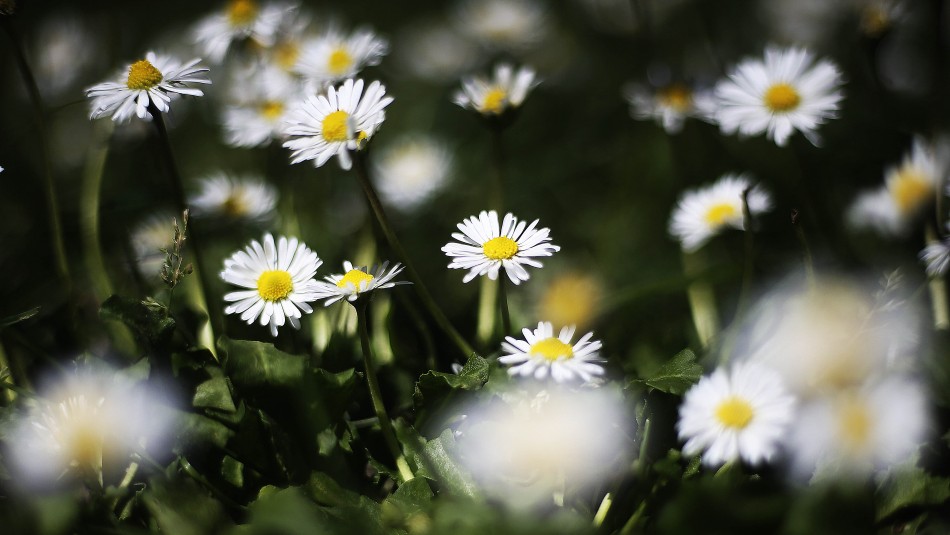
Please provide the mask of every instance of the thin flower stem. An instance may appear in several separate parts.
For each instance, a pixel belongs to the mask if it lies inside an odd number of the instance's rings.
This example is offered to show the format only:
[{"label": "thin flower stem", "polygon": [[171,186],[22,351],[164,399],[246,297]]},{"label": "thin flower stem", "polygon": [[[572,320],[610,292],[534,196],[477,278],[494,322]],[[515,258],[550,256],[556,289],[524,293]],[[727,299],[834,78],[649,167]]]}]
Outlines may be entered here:
[{"label": "thin flower stem", "polygon": [[94,141],[91,146],[83,175],[83,183],[80,204],[82,216],[80,223],[81,224],[85,266],[92,283],[92,288],[97,300],[101,302],[114,293],[106,269],[101,246],[99,219],[101,186],[109,147],[108,139],[111,135],[113,128],[113,121],[97,121],[95,125]]},{"label": "thin flower stem", "polygon": [[494,337],[497,315],[498,289],[499,281],[490,279],[487,277],[480,277],[479,288],[479,300],[476,330],[476,339],[480,348],[484,349],[488,348]]},{"label": "thin flower stem", "polygon": [[489,206],[494,209],[500,212],[504,209],[504,183],[505,155],[503,139],[503,127],[495,125],[491,126],[492,178],[491,188],[489,195]]},{"label": "thin flower stem", "polygon": [[[714,295],[711,286],[700,278],[696,278],[687,288],[687,294],[692,315],[697,334],[703,349],[708,348],[711,340],[719,330],[719,322]],[[687,277],[691,278],[699,276],[705,268],[705,262],[700,252],[688,253],[683,253],[684,270]]]},{"label": "thin flower stem", "polygon": [[65,287],[67,295],[72,302],[72,281],[64,242],[62,226],[59,213],[59,205],[54,186],[51,158],[48,135],[45,119],[45,113],[42,98],[22,46],[15,31],[10,17],[0,16],[0,21],[10,40],[16,63],[28,91],[33,109],[37,128],[39,132],[39,144],[43,166],[44,185],[54,256],[58,275]]},{"label": "thin flower stem", "polygon": [[500,274],[498,288],[498,303],[501,313],[502,326],[503,330],[502,338],[512,333],[512,329],[508,303],[507,294],[507,288],[508,282],[505,274]]},{"label": "thin flower stem", "polygon": [[455,329],[435,302],[391,226],[381,203],[369,178],[364,155],[358,152],[353,159],[354,163],[355,173],[363,189],[372,210],[390,246],[401,259],[406,267],[406,272],[413,283],[413,287],[426,309],[446,335],[450,337],[460,351],[464,353],[466,358],[475,353],[474,349]]},{"label": "thin flower stem", "polygon": [[405,483],[415,477],[402,454],[401,450],[383,402],[378,380],[372,360],[372,352],[367,325],[366,299],[361,297],[360,302],[354,304],[357,314],[358,327],[367,381],[373,405],[383,437],[397,465],[401,479],[400,484]]},{"label": "thin flower stem", "polygon": [[[932,306],[934,328],[937,330],[945,330],[950,329],[950,306],[948,306],[947,290],[945,277],[941,275],[930,277],[928,284]],[[925,227],[925,241],[927,245],[938,242],[936,230],[932,224],[928,223]]]},{"label": "thin flower stem", "polygon": [[742,323],[747,312],[751,291],[754,268],[754,234],[752,226],[753,222],[748,203],[748,196],[752,188],[748,187],[742,193],[742,206],[744,237],[744,263],[741,283],[736,310],[731,324],[723,336],[724,340],[720,349],[720,365],[726,364],[731,358]]},{"label": "thin flower stem", "polygon": [[592,522],[594,527],[599,528],[603,523],[613,503],[613,495],[609,492],[606,493],[599,506],[595,514]]},{"label": "thin flower stem", "polygon": [[800,222],[800,214],[798,210],[793,210],[791,215],[792,223],[794,227],[796,236],[799,242],[802,252],[803,265],[805,274],[806,281],[811,288],[816,282],[813,256],[803,227]]}]

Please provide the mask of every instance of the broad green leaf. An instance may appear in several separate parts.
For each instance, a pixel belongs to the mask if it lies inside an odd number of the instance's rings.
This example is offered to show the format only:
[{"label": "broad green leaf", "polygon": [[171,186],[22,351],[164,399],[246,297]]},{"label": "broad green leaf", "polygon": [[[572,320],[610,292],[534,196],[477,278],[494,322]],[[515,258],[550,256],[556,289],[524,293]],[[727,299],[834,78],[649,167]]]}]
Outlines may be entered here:
[{"label": "broad green leaf", "polygon": [[225,370],[238,390],[268,388],[283,388],[300,385],[307,365],[307,357],[289,354],[276,349],[272,344],[253,341],[237,340],[221,337],[218,341],[218,346],[221,352]]},{"label": "broad green leaf", "polygon": [[422,465],[426,468],[421,475],[426,475],[435,481],[441,489],[446,490],[454,494],[477,498],[479,494],[470,474],[457,463],[458,453],[452,429],[447,429],[438,437],[428,442],[424,449]]},{"label": "broad green leaf", "polygon": [[169,480],[162,476],[156,476],[149,479],[149,485],[141,496],[142,501],[155,520],[162,533],[173,533],[177,535],[200,535],[217,532],[230,523],[220,502],[210,497],[207,492],[191,479],[181,478]]},{"label": "broad green leaf", "polygon": [[198,414],[187,412],[177,412],[177,419],[175,427],[176,435],[174,452],[181,453],[197,446],[204,446],[211,445],[223,449],[227,444],[229,439],[233,436],[234,432],[223,424],[211,418]]},{"label": "broad green leaf", "polygon": [[233,401],[229,385],[227,379],[221,375],[210,379],[198,385],[192,401],[192,405],[197,408],[209,408],[231,413],[236,412],[236,407]]},{"label": "broad green leaf", "polygon": [[241,462],[226,454],[222,460],[221,473],[223,479],[235,487],[240,488],[244,486],[244,464]]},{"label": "broad green leaf", "polygon": [[916,507],[939,506],[950,500],[950,478],[934,476],[915,466],[908,466],[904,465],[890,470],[888,474],[880,479],[878,489],[877,511],[876,515],[878,520],[885,519],[900,510],[909,507]]},{"label": "broad green leaf", "polygon": [[675,355],[655,372],[651,377],[643,379],[635,379],[630,383],[640,383],[660,391],[676,395],[682,395],[701,378],[703,369],[696,361],[696,356],[691,349],[685,349]]},{"label": "broad green leaf", "polygon": [[418,409],[424,406],[429,410],[435,410],[444,402],[453,391],[462,390],[476,390],[482,387],[488,380],[491,368],[488,360],[477,355],[472,355],[458,374],[447,373],[432,371],[423,374],[416,383],[413,399],[415,407]]},{"label": "broad green leaf", "polygon": [[404,529],[412,533],[414,526],[421,527],[428,523],[425,513],[431,506],[433,495],[427,480],[422,477],[416,477],[399,486],[396,491],[385,500],[381,506],[382,523],[388,528]]}]

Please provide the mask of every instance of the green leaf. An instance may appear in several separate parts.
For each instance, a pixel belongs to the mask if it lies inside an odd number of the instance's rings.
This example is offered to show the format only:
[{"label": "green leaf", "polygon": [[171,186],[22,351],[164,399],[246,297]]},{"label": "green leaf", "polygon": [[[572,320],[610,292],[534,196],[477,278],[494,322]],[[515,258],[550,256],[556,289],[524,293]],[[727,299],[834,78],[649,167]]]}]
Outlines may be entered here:
[{"label": "green leaf", "polygon": [[244,468],[244,464],[241,462],[226,454],[222,460],[221,473],[223,479],[235,487],[240,488],[244,486],[244,476],[243,472]]},{"label": "green leaf", "polygon": [[880,478],[877,491],[878,496],[876,516],[878,520],[884,519],[903,509],[911,507],[925,507],[942,505],[950,499],[950,478],[934,476],[915,466],[903,465],[892,469],[884,476]]},{"label": "green leaf", "polygon": [[28,319],[39,313],[41,307],[35,307],[28,310],[15,314],[0,319],[0,329],[10,326]]},{"label": "green leaf", "polygon": [[431,505],[433,494],[426,479],[421,477],[416,477],[399,486],[395,492],[385,501],[397,506],[405,514],[409,514],[425,510]]},{"label": "green leaf", "polygon": [[447,490],[454,494],[475,498],[479,497],[479,493],[470,474],[457,463],[458,455],[457,447],[452,429],[447,429],[438,437],[428,442],[424,449],[422,462],[418,463],[425,468],[420,475],[428,477],[438,483],[441,489]]},{"label": "green leaf", "polygon": [[197,408],[209,408],[231,413],[236,412],[236,407],[233,401],[228,380],[222,376],[213,377],[198,385],[192,401],[192,405]]},{"label": "green leaf", "polygon": [[187,412],[177,412],[177,423],[174,428],[177,432],[174,451],[179,454],[194,447],[206,446],[210,445],[219,448],[224,448],[227,444],[229,439],[233,436],[234,432],[223,424],[211,418],[198,414]]},{"label": "green leaf", "polygon": [[697,357],[691,349],[684,349],[675,355],[663,365],[649,378],[632,380],[627,384],[634,383],[643,384],[657,390],[676,395],[682,395],[701,378],[703,371],[702,367],[696,362]]},{"label": "green leaf", "polygon": [[237,340],[221,337],[218,341],[218,346],[221,351],[225,371],[239,390],[269,388],[284,388],[301,384],[307,365],[307,359],[303,356],[288,354],[276,349],[272,344],[253,341]]},{"label": "green leaf", "polygon": [[155,520],[161,532],[179,535],[199,535],[218,532],[230,523],[220,503],[211,497],[191,479],[182,478],[169,480],[162,476],[155,476],[149,479],[149,487],[141,494],[142,501]]},{"label": "green leaf", "polygon": [[166,314],[164,307],[153,301],[144,301],[113,295],[102,304],[99,311],[100,318],[104,320],[118,321],[128,326],[137,339],[150,351],[159,348],[167,350],[175,329],[176,324],[174,319]]},{"label": "green leaf", "polygon": [[424,405],[431,410],[440,407],[455,390],[478,390],[488,381],[491,368],[489,361],[477,355],[472,355],[458,374],[454,374],[432,371],[423,374],[416,383],[413,399],[415,407],[418,409]]}]

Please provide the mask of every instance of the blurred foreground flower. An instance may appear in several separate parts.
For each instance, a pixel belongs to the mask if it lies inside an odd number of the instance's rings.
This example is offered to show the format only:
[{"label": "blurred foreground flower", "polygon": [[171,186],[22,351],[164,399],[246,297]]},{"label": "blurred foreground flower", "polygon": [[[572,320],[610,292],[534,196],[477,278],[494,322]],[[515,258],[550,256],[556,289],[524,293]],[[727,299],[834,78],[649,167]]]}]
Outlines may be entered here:
[{"label": "blurred foreground flower", "polygon": [[360,29],[347,36],[339,28],[331,27],[322,35],[304,43],[301,48],[299,57],[293,69],[321,90],[325,85],[353,77],[365,67],[379,64],[383,56],[388,53],[388,42],[367,29]]},{"label": "blurred foreground flower", "polygon": [[738,133],[743,136],[765,134],[779,146],[784,146],[794,131],[798,130],[814,145],[821,144],[816,128],[828,119],[835,118],[843,96],[839,88],[842,82],[841,74],[834,64],[826,60],[815,61],[807,50],[796,48],[785,49],[767,48],[763,60],[749,58],[736,66],[728,75],[728,79],[720,81],[715,88],[717,103],[716,119],[725,134]]},{"label": "blurred foreground flower", "polygon": [[269,65],[256,65],[250,68],[236,69],[229,90],[229,103],[223,113],[223,124],[225,131],[225,140],[229,145],[237,147],[251,147],[262,146],[279,137],[284,121],[300,99],[301,88],[298,80],[278,67]]},{"label": "blurred foreground flower", "polygon": [[526,229],[526,221],[520,221],[510,213],[506,214],[500,227],[497,212],[492,210],[464,220],[457,225],[461,233],[453,233],[452,237],[459,242],[450,242],[441,248],[453,261],[447,266],[451,269],[469,269],[462,282],[468,283],[477,276],[486,275],[493,280],[497,279],[499,270],[503,268],[513,284],[517,285],[531,278],[524,265],[540,268],[544,266],[535,257],[549,256],[560,250],[559,246],[550,244],[549,228],[536,229],[539,220],[534,220]]},{"label": "blurred foreground flower", "polygon": [[406,281],[392,281],[404,268],[398,262],[387,272],[389,266],[388,262],[368,268],[364,266],[357,267],[348,261],[343,261],[344,274],[335,274],[325,277],[325,281],[317,282],[316,292],[319,299],[325,299],[325,307],[344,299],[352,303],[361,297],[369,294],[375,290],[390,288],[397,285],[410,283]]},{"label": "blurred foreground flower", "polygon": [[277,191],[273,186],[254,176],[234,177],[222,172],[218,172],[201,180],[201,190],[190,199],[189,205],[194,207],[194,215],[208,217],[220,217],[233,221],[237,220],[260,221],[272,216],[277,203]]},{"label": "blurred foreground flower", "polygon": [[526,67],[520,67],[516,73],[511,65],[502,63],[496,66],[493,78],[489,80],[479,76],[465,78],[462,82],[462,88],[453,95],[453,102],[461,107],[473,110],[485,116],[501,116],[506,112],[520,107],[530,90],[538,84],[533,70]]},{"label": "blurred foreground flower", "polygon": [[674,134],[680,132],[686,118],[691,117],[705,119],[712,117],[714,113],[715,105],[710,91],[696,91],[682,83],[674,83],[656,89],[637,84],[629,84],[624,91],[624,95],[630,106],[631,117],[640,120],[654,119],[667,133]]},{"label": "blurred foreground flower", "polygon": [[452,167],[452,154],[443,144],[428,136],[405,136],[397,143],[389,146],[374,159],[375,182],[384,200],[404,211],[411,211],[426,201],[446,183]]},{"label": "blurred foreground flower", "polygon": [[278,328],[288,321],[294,329],[299,329],[302,313],[312,313],[312,308],[308,303],[318,299],[318,283],[314,278],[317,270],[322,263],[317,254],[294,238],[280,237],[276,245],[272,234],[264,235],[263,246],[255,240],[242,251],[238,251],[225,261],[225,269],[220,274],[222,280],[247,289],[226,294],[223,299],[230,304],[225,309],[225,314],[241,314],[241,319],[249,324],[260,318],[260,325],[269,325],[272,336],[277,336]]},{"label": "blurred foreground flower", "polygon": [[284,132],[290,139],[282,145],[293,151],[291,156],[293,164],[312,159],[316,168],[324,165],[332,156],[336,155],[342,168],[348,170],[353,165],[349,151],[361,149],[385,120],[384,108],[394,101],[392,97],[385,96],[385,87],[377,81],[372,82],[363,94],[364,81],[347,79],[339,89],[330,86],[326,95],[310,96],[302,105],[290,113]]},{"label": "blurred foreground flower", "polygon": [[729,227],[746,231],[743,210],[743,194],[748,189],[747,199],[750,215],[754,217],[769,210],[771,206],[770,195],[753,184],[746,175],[725,174],[712,185],[698,190],[687,191],[681,196],[673,213],[669,225],[669,234],[681,242],[682,249],[687,252],[693,252],[699,249],[712,237]]},{"label": "blurred foreground flower", "polygon": [[250,38],[256,45],[267,47],[272,45],[277,31],[283,21],[295,11],[295,7],[287,4],[269,2],[262,6],[254,0],[231,0],[223,11],[208,16],[198,23],[194,31],[195,41],[212,63],[220,63],[225,57],[233,41]]},{"label": "blurred foreground flower", "polygon": [[598,352],[602,345],[599,340],[592,340],[593,332],[587,333],[575,343],[571,343],[575,330],[574,326],[564,326],[556,337],[551,322],[540,322],[535,330],[523,329],[524,340],[507,336],[502,346],[503,355],[499,357],[499,362],[513,366],[507,370],[510,375],[532,376],[537,379],[544,379],[549,376],[557,382],[570,382],[580,378],[583,382],[591,382],[595,376],[604,375],[604,370]]},{"label": "blurred foreground flower", "polygon": [[526,389],[519,382],[514,389],[500,394],[503,402],[459,408],[467,417],[457,438],[463,461],[487,493],[516,506],[540,505],[555,493],[576,492],[605,482],[623,465],[624,455],[629,448],[624,433],[632,418],[626,411],[619,394],[611,389],[594,389],[572,390],[556,387],[541,391]]},{"label": "blurred foreground flower", "polygon": [[133,229],[130,239],[136,265],[141,276],[149,282],[157,282],[159,271],[165,259],[165,254],[161,251],[172,246],[173,238],[172,224],[176,216],[169,212],[163,211],[150,215]]},{"label": "blurred foreground flower", "polygon": [[86,96],[92,100],[90,118],[97,119],[110,114],[114,122],[127,122],[134,114],[141,119],[149,119],[148,110],[151,104],[160,112],[167,112],[172,99],[179,95],[203,96],[203,91],[192,88],[187,84],[211,84],[210,80],[203,75],[210,69],[197,66],[201,59],[195,58],[184,64],[171,57],[148,52],[145,58],[131,64],[112,82],[105,82],[86,89]]},{"label": "blurred foreground flower", "polygon": [[703,464],[717,466],[739,459],[751,464],[769,461],[776,452],[794,416],[795,398],[787,392],[780,376],[772,371],[754,363],[739,363],[727,370],[722,368],[703,378],[686,393],[680,409],[680,417],[677,427],[680,439],[687,441],[682,451],[686,455],[702,454]]},{"label": "blurred foreground flower", "polygon": [[559,274],[547,282],[546,286],[541,292],[536,307],[536,317],[541,317],[549,319],[554,327],[560,327],[571,325],[576,325],[578,329],[584,329],[595,321],[602,306],[603,292],[601,280],[588,273],[579,271]]}]

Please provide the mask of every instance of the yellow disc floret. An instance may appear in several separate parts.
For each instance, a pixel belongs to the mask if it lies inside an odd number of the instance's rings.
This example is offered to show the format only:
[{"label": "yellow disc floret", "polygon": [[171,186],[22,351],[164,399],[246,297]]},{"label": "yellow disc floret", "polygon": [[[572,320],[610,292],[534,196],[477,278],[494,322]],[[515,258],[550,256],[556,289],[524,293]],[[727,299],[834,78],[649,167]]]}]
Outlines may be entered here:
[{"label": "yellow disc floret", "polygon": [[262,273],[258,279],[257,284],[258,291],[261,298],[267,301],[277,301],[285,299],[293,290],[293,284],[291,276],[287,271],[279,270],[270,270]]},{"label": "yellow disc floret", "polygon": [[779,83],[773,85],[766,90],[763,98],[765,106],[774,113],[781,113],[790,111],[798,107],[801,101],[801,97],[797,90],[789,84],[785,83]]},{"label": "yellow disc floret", "polygon": [[555,337],[551,337],[539,341],[530,346],[530,354],[542,357],[550,361],[555,361],[561,359],[572,359],[574,355],[572,346]]},{"label": "yellow disc floret", "polygon": [[502,88],[495,87],[486,92],[482,104],[482,110],[487,113],[500,114],[504,111],[507,99],[507,92]]},{"label": "yellow disc floret", "polygon": [[227,12],[228,20],[232,26],[240,27],[241,26],[247,26],[255,20],[257,13],[257,6],[255,2],[251,0],[233,0],[229,6]]},{"label": "yellow disc floret", "polygon": [[839,435],[848,446],[854,449],[859,449],[865,446],[869,440],[872,428],[872,421],[871,416],[866,405],[859,400],[853,399],[848,399],[840,409],[838,414],[839,418]]},{"label": "yellow disc floret", "polygon": [[336,111],[329,114],[323,119],[322,126],[322,134],[325,140],[331,142],[340,142],[349,140],[349,127],[348,129],[349,114],[344,111]]},{"label": "yellow disc floret", "polygon": [[279,44],[274,48],[273,55],[275,63],[285,70],[289,70],[294,67],[300,54],[300,46],[295,42],[290,41]]},{"label": "yellow disc floret", "polygon": [[690,107],[692,103],[692,94],[689,88],[681,84],[672,84],[660,90],[657,96],[658,100],[663,104],[679,112],[686,112]]},{"label": "yellow disc floret", "polygon": [[274,121],[280,118],[284,112],[284,103],[277,101],[265,101],[260,104],[260,112],[267,120]]},{"label": "yellow disc floret", "polygon": [[889,190],[896,205],[903,214],[909,214],[915,211],[931,199],[934,195],[935,189],[927,179],[924,173],[914,167],[906,166],[899,170],[888,186]]},{"label": "yellow disc floret", "polygon": [[129,89],[136,90],[147,90],[152,88],[159,84],[163,78],[163,74],[147,60],[143,59],[134,63],[130,66],[126,84]]},{"label": "yellow disc floret", "polygon": [[354,62],[353,58],[349,52],[343,48],[336,48],[330,55],[327,66],[331,74],[338,76],[345,74],[352,66]]},{"label": "yellow disc floret", "polygon": [[725,400],[719,404],[715,411],[715,417],[722,425],[728,428],[739,429],[745,428],[752,420],[754,416],[754,412],[752,406],[746,401],[740,398],[733,396]]},{"label": "yellow disc floret", "polygon": [[708,209],[704,217],[705,221],[710,225],[716,227],[723,225],[739,215],[739,210],[733,203],[717,203]]},{"label": "yellow disc floret", "polygon": [[359,269],[353,269],[349,271],[337,282],[337,286],[341,288],[345,288],[350,285],[358,292],[362,290],[369,282],[373,280],[373,276]]},{"label": "yellow disc floret", "polygon": [[519,250],[517,242],[507,237],[501,236],[492,239],[483,244],[483,252],[489,259],[496,260],[503,260],[512,258]]}]

